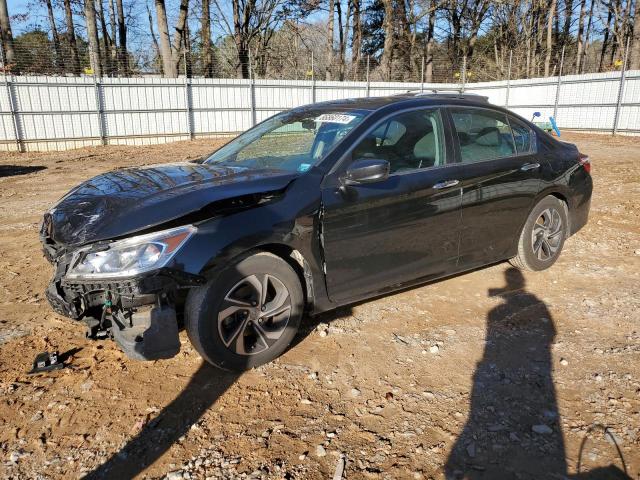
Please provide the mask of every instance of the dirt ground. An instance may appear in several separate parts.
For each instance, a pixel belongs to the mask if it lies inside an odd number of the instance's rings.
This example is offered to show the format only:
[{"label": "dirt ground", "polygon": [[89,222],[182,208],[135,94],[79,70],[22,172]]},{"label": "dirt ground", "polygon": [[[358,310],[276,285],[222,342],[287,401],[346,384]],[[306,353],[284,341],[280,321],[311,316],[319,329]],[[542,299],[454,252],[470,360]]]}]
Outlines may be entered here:
[{"label": "dirt ground", "polygon": [[[146,147],[103,147],[56,153],[0,154],[0,478],[187,478],[331,478],[344,463],[344,478],[625,478],[640,479],[640,138],[566,135],[592,158],[595,188],[589,225],[566,243],[560,261],[550,270],[522,275],[504,263],[350,307],[307,321],[294,346],[276,362],[240,375],[224,374],[204,365],[183,334],[183,350],[173,359],[144,364],[127,359],[112,342],[85,341],[83,325],[53,314],[42,294],[53,270],[41,255],[37,231],[43,212],[72,186],[98,173],[115,168],[197,157],[213,149],[213,139]],[[69,368],[35,376],[26,375],[37,352],[56,349],[65,354]]]}]

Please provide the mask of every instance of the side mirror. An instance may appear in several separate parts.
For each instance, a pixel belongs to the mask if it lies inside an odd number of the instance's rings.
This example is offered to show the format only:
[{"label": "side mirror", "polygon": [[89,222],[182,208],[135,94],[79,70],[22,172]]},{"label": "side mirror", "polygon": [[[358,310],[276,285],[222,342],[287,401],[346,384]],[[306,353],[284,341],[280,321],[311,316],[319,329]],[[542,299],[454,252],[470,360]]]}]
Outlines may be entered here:
[{"label": "side mirror", "polygon": [[353,185],[371,183],[382,181],[388,178],[390,170],[390,165],[388,161],[376,159],[358,159],[351,164],[345,174],[341,179],[344,185]]}]

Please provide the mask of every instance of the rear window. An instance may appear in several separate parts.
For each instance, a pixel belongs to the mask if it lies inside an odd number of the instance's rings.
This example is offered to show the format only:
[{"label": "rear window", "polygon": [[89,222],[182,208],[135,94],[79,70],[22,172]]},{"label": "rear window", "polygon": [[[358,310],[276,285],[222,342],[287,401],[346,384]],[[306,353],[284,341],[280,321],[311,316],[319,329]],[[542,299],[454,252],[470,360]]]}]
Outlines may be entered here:
[{"label": "rear window", "polygon": [[534,149],[533,134],[532,130],[524,123],[513,117],[509,116],[508,119],[512,130],[516,148],[518,154],[531,152]]}]

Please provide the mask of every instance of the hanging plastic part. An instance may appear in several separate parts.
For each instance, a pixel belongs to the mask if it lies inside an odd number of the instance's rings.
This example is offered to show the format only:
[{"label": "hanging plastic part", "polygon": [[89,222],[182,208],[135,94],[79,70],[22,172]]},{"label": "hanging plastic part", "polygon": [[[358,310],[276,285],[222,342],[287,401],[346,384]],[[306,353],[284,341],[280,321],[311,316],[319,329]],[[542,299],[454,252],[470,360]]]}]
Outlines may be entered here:
[{"label": "hanging plastic part", "polygon": [[102,340],[111,337],[109,329],[110,325],[106,325],[107,315],[113,318],[112,311],[112,302],[108,298],[104,303],[101,316],[99,320],[94,318],[89,318],[85,320],[87,324],[87,330],[85,334],[87,339],[98,340]]},{"label": "hanging plastic part", "polygon": [[64,368],[64,363],[60,362],[58,355],[58,351],[50,352],[44,352],[37,355],[33,363],[33,368],[27,373],[32,374],[46,372],[59,369]]}]

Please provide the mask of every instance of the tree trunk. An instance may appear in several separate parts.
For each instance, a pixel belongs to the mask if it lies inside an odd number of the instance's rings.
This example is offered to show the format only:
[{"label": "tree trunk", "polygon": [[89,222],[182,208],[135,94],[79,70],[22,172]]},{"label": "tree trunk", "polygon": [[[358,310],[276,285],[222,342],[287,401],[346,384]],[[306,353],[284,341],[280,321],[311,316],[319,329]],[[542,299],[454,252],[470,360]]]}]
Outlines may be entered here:
[{"label": "tree trunk", "polygon": [[592,26],[593,15],[595,0],[592,0],[591,3],[589,12],[588,17],[587,26],[584,40],[584,44],[582,52],[582,56],[580,73],[584,73],[586,66],[586,57],[589,46],[590,37]]},{"label": "tree trunk", "polygon": [[563,31],[562,46],[566,45],[570,39],[570,31],[573,12],[573,0],[565,0],[565,9],[564,16],[565,14],[564,22]]},{"label": "tree trunk", "polygon": [[609,7],[608,12],[607,25],[605,30],[600,57],[599,67],[598,71],[603,71],[606,52],[608,46],[608,42],[610,34],[612,15],[612,9]]},{"label": "tree trunk", "polygon": [[[152,15],[151,10],[148,4],[146,6],[147,10],[150,33],[156,56],[156,59],[159,59],[161,57],[160,48],[154,31],[153,24],[153,19]],[[163,73],[162,66],[162,62],[160,62],[160,73]]]},{"label": "tree trunk", "polygon": [[398,33],[396,47],[400,53],[401,63],[401,70],[399,78],[405,81],[411,80],[411,63],[412,53],[410,37],[411,33],[405,2],[405,0],[395,1],[395,19],[400,23],[400,30]]},{"label": "tree trunk", "polygon": [[98,0],[99,4],[99,10],[100,24],[102,32],[103,46],[102,50],[103,72],[108,76],[113,76],[113,64],[111,60],[111,52],[114,46],[112,41],[109,36],[107,29],[102,0]]},{"label": "tree trunk", "polygon": [[395,46],[394,23],[393,19],[394,15],[394,9],[393,0],[383,0],[384,8],[384,28],[385,36],[383,48],[383,52],[381,62],[383,76],[386,81],[390,81],[392,77],[392,68]]},{"label": "tree trunk", "polygon": [[547,21],[546,52],[544,73],[545,77],[549,77],[550,70],[551,58],[553,46],[553,22],[555,14],[557,0],[551,0]]},{"label": "tree trunk", "polygon": [[175,32],[173,38],[172,50],[173,56],[173,62],[177,78],[178,70],[178,65],[181,59],[183,44],[186,46],[187,41],[187,30],[186,26],[187,22],[189,0],[181,0],[179,13],[175,28]]},{"label": "tree trunk", "polygon": [[0,32],[4,53],[4,60],[5,72],[8,65],[11,70],[15,64],[16,60],[13,37],[11,29],[9,13],[8,12],[6,0],[0,0]]},{"label": "tree trunk", "polygon": [[113,48],[111,50],[111,62],[115,70],[118,63],[117,53],[117,33],[116,18],[115,11],[114,0],[108,0],[109,19],[111,34],[112,44]]},{"label": "tree trunk", "polygon": [[177,78],[177,70],[172,57],[170,37],[168,27],[165,4],[164,0],[155,0],[156,12],[160,42],[160,52],[162,59],[164,77]]},{"label": "tree trunk", "polygon": [[630,42],[630,57],[629,68],[636,70],[640,69],[640,1],[636,0],[634,12],[634,21],[631,39]]},{"label": "tree trunk", "polygon": [[71,0],[64,0],[65,17],[67,33],[67,39],[69,43],[71,54],[71,70],[73,74],[78,75],[81,73],[79,56],[73,20],[73,16],[71,8]]},{"label": "tree trunk", "polygon": [[434,32],[436,12],[435,9],[435,0],[430,0],[429,5],[429,10],[428,29],[426,33],[426,47],[425,70],[425,79],[427,83],[433,83],[433,61],[434,39]]},{"label": "tree trunk", "polygon": [[247,1],[242,12],[239,0],[232,0],[234,28],[234,42],[236,47],[241,75],[242,79],[248,79],[252,74],[252,69],[250,56],[248,32],[249,24],[254,6],[255,6],[255,0],[251,0]]},{"label": "tree trunk", "polygon": [[581,3],[579,17],[579,21],[577,37],[576,41],[577,45],[576,57],[575,62],[575,73],[578,74],[580,73],[580,65],[582,58],[582,54],[584,46],[583,43],[584,25],[584,21],[586,10],[586,0],[581,0]]},{"label": "tree trunk", "polygon": [[362,39],[361,12],[361,7],[360,0],[352,0],[353,10],[352,44],[352,62],[357,73],[360,66],[361,57]]},{"label": "tree trunk", "polygon": [[[129,75],[127,44],[127,35],[123,4],[122,0],[117,0],[116,4],[118,20],[118,45],[117,54],[119,69],[120,72],[125,76]],[[113,41],[115,45],[116,40],[114,35]]]},{"label": "tree trunk", "polygon": [[334,14],[335,4],[334,0],[329,0],[329,5],[328,9],[329,13],[328,23],[327,38],[327,61],[325,71],[325,80],[330,81],[331,79],[331,69],[334,57]]},{"label": "tree trunk", "polygon": [[55,57],[56,70],[60,72],[64,70],[64,61],[61,49],[60,39],[56,25],[55,20],[53,9],[52,5],[51,0],[45,0],[46,5],[48,13],[48,17],[51,29],[54,47]]},{"label": "tree trunk", "polygon": [[89,38],[89,48],[91,67],[95,76],[100,77],[102,76],[101,58],[99,45],[98,32],[96,20],[96,13],[94,0],[85,0],[85,12],[88,40]]},{"label": "tree trunk", "polygon": [[213,59],[211,45],[210,7],[210,0],[202,0],[201,32],[203,74],[205,78],[213,78]]}]

